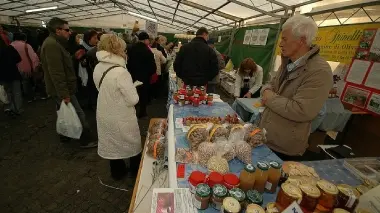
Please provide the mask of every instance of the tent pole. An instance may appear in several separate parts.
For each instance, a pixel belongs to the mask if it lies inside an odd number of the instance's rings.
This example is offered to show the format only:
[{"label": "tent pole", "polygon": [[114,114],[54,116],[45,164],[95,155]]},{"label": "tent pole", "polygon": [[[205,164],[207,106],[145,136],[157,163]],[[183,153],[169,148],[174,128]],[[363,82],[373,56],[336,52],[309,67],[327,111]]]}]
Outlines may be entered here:
[{"label": "tent pole", "polygon": [[236,32],[238,28],[236,27],[236,23],[235,21],[235,26],[231,31],[230,41],[227,53],[229,57],[230,57],[232,49],[232,47],[234,40]]}]

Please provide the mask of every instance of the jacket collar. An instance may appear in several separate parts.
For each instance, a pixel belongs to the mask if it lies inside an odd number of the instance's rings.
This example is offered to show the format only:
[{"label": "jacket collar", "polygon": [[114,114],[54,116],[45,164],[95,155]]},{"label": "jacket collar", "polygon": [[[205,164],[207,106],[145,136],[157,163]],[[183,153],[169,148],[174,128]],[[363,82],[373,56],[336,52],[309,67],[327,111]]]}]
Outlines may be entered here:
[{"label": "jacket collar", "polygon": [[52,37],[59,43],[64,47],[66,48],[68,43],[68,40],[63,37],[59,36],[54,33],[50,33],[51,38]]},{"label": "jacket collar", "polygon": [[99,62],[103,62],[118,65],[124,67],[126,67],[126,62],[125,58],[122,57],[111,53],[103,50],[102,51],[98,51],[96,54],[97,58],[99,61]]},{"label": "jacket collar", "polygon": [[196,37],[191,41],[194,42],[202,42],[206,44],[207,44],[207,42],[204,38],[200,37]]}]

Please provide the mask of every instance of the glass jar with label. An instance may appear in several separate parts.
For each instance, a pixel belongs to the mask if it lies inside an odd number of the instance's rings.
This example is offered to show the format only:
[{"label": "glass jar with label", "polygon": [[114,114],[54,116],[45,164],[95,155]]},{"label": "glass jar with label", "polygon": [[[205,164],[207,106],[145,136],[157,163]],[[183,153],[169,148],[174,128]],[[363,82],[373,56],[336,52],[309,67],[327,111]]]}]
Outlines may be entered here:
[{"label": "glass jar with label", "polygon": [[338,192],[338,190],[336,186],[332,183],[325,180],[320,180],[317,182],[317,186],[320,190],[321,191],[321,195],[318,201],[318,203],[316,209],[317,211],[322,212],[331,212],[333,209],[336,203]]},{"label": "glass jar with label", "polygon": [[221,213],[240,213],[241,209],[241,205],[240,204],[235,198],[231,197],[227,197],[223,200],[223,204],[221,208]]},{"label": "glass jar with label", "polygon": [[200,210],[203,210],[208,208],[211,194],[211,190],[209,186],[207,184],[201,183],[202,184],[198,184],[196,188],[196,192],[195,192],[193,201],[194,207]]},{"label": "glass jar with label", "polygon": [[212,189],[213,193],[211,199],[211,206],[215,209],[220,210],[223,203],[224,198],[226,197],[228,192],[226,187],[225,186],[220,184],[216,184]]},{"label": "glass jar with label", "polygon": [[239,188],[234,188],[229,191],[229,195],[237,200],[240,204],[241,205],[242,205],[246,198],[246,196],[244,192],[245,191],[243,191]]},{"label": "glass jar with label", "polygon": [[264,162],[258,162],[257,164],[257,168],[256,172],[255,181],[253,189],[257,190],[258,192],[263,193],[264,191],[268,176],[268,172],[269,166]]},{"label": "glass jar with label", "polygon": [[268,179],[265,186],[265,191],[271,193],[275,193],[281,176],[281,169],[282,165],[279,162],[273,161],[272,160],[269,164],[270,167],[268,173]]},{"label": "glass jar with label", "polygon": [[253,188],[255,181],[255,175],[256,168],[251,164],[247,164],[244,168],[240,173],[240,188],[245,192],[246,192],[251,189],[253,189]]},{"label": "glass jar with label", "polygon": [[245,213],[265,213],[264,209],[260,206],[256,204],[249,204],[246,209]]},{"label": "glass jar with label", "polygon": [[300,189],[296,186],[290,183],[283,183],[281,186],[281,187],[276,199],[276,205],[277,209],[281,212],[284,210],[296,200],[298,204],[301,201],[302,197],[302,193]]},{"label": "glass jar with label", "polygon": [[254,190],[248,190],[246,193],[246,205],[252,204],[256,204],[261,206],[263,203],[263,197],[258,191]]},{"label": "glass jar with label", "polygon": [[302,194],[302,200],[300,204],[301,209],[306,213],[310,213],[314,212],[315,209],[317,204],[318,204],[318,200],[321,194],[320,190],[317,187],[310,184],[301,184],[300,187]]},{"label": "glass jar with label", "polygon": [[339,192],[338,193],[338,197],[337,202],[335,208],[341,208],[346,210],[350,212],[354,212],[353,211],[356,207],[359,201],[360,194],[357,190],[350,186],[345,184],[338,184],[337,187]]}]

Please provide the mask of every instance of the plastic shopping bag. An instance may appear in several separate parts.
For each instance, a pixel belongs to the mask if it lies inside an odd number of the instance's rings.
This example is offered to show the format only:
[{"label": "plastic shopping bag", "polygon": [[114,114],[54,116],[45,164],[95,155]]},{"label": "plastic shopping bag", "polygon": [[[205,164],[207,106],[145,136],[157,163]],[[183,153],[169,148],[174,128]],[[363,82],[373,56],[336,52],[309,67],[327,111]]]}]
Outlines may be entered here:
[{"label": "plastic shopping bag", "polygon": [[81,78],[82,82],[82,86],[87,86],[88,78],[88,74],[86,68],[84,67],[79,63],[78,72],[78,76]]},{"label": "plastic shopping bag", "polygon": [[0,85],[0,101],[4,103],[4,104],[8,104],[9,102],[7,94],[4,88],[4,86]]},{"label": "plastic shopping bag", "polygon": [[65,136],[70,138],[79,139],[82,133],[82,125],[73,105],[70,103],[67,104],[62,101],[60,108],[57,112],[58,118],[57,117],[56,129],[58,134]]}]

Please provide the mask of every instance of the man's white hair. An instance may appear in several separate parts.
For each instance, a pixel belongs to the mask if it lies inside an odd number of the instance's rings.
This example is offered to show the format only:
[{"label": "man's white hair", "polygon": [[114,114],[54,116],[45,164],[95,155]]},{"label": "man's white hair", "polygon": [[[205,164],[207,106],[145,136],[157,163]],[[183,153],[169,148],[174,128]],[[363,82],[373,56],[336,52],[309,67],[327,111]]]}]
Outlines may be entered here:
[{"label": "man's white hair", "polygon": [[311,46],[313,40],[316,36],[318,29],[318,27],[314,20],[305,16],[301,15],[296,15],[290,18],[283,24],[282,29],[287,29],[291,28],[292,34],[298,38],[305,37],[307,45]]}]

